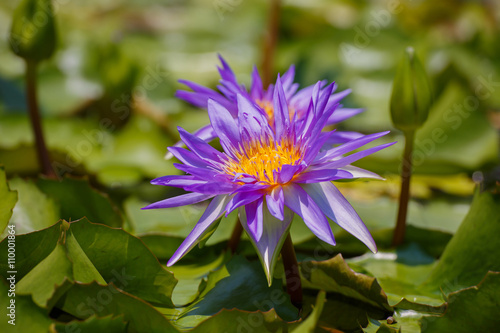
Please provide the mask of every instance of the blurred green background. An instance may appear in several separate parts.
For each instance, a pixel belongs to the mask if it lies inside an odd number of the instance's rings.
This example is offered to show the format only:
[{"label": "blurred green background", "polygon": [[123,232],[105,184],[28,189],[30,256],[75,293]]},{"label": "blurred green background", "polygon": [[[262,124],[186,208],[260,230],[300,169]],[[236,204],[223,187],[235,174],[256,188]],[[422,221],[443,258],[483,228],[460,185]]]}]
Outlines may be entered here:
[{"label": "blurred green background", "polygon": [[[218,80],[217,53],[224,56],[242,82],[249,84],[251,65],[261,63],[263,42],[267,27],[267,2],[238,0],[184,1],[54,1],[59,33],[59,48],[50,61],[42,63],[39,73],[39,90],[49,147],[55,159],[75,173],[91,173],[104,185],[126,186],[173,171],[170,164],[162,158],[167,146],[177,139],[176,125],[192,131],[207,123],[207,113],[195,109],[174,97],[178,79],[186,79],[215,88]],[[499,45],[499,4],[494,1],[449,1],[284,1],[281,15],[280,32],[275,61],[275,71],[284,72],[292,62],[297,65],[297,80],[303,87],[322,79],[338,82],[339,89],[351,88],[353,92],[344,101],[344,106],[365,108],[365,112],[340,125],[341,129],[354,130],[366,133],[391,129],[388,105],[396,65],[408,44],[415,47],[431,77],[435,100],[429,121],[417,136],[415,161],[417,174],[458,174],[490,169],[498,159],[498,136],[493,127],[500,127],[497,110],[500,104]],[[8,50],[8,42],[4,37],[0,42],[0,158],[9,174],[34,174],[37,170],[30,132],[26,121],[23,82],[23,62]],[[385,150],[359,163],[384,175],[398,172],[402,143]],[[8,36],[12,11],[17,2],[5,2],[0,5],[0,33]],[[399,132],[393,131],[389,140],[402,140]]]}]

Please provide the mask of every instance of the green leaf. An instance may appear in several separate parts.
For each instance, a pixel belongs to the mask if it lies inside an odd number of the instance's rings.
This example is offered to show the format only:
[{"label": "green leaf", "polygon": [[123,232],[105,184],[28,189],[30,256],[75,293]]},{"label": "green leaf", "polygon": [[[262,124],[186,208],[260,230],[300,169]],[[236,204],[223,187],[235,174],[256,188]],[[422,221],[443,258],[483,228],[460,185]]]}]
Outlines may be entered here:
[{"label": "green leaf", "polygon": [[119,228],[122,224],[122,218],[117,208],[112,204],[107,195],[99,192],[91,187],[87,180],[70,178],[65,178],[61,181],[46,179],[39,179],[36,184],[41,190],[55,201],[61,207],[61,218],[71,222],[85,217],[96,223],[100,223]]},{"label": "green leaf", "polygon": [[71,232],[79,246],[99,273],[108,284],[112,282],[119,288],[151,303],[167,307],[173,306],[171,299],[172,292],[177,280],[158,261],[150,251],[140,240],[122,230],[110,228],[104,225],[94,224],[84,219],[71,224]]},{"label": "green leaf", "polygon": [[365,327],[368,323],[367,317],[379,319],[384,319],[391,315],[393,311],[387,300],[387,297],[375,278],[355,272],[347,265],[340,254],[333,258],[325,261],[311,261],[303,262],[299,264],[303,280],[303,288],[307,289],[324,290],[327,292],[327,301],[324,306],[323,314],[318,322],[320,326],[332,327],[341,330],[353,330],[361,326]]},{"label": "green leaf", "polygon": [[349,263],[361,267],[372,275],[377,277],[377,280],[387,295],[389,302],[393,306],[404,298],[410,299],[415,302],[433,305],[438,305],[444,303],[441,295],[420,286],[426,281],[431,273],[434,266],[434,260],[426,255],[416,244],[399,249],[395,252],[380,252],[374,255],[368,254],[358,258],[349,259]]},{"label": "green leaf", "polygon": [[146,302],[131,295],[117,288],[112,283],[106,286],[102,286],[95,283],[89,284],[76,284],[71,287],[59,301],[58,306],[64,311],[78,318],[88,319],[92,316],[102,317],[111,315],[114,316],[123,316],[123,320],[128,323],[128,328],[127,332],[161,333],[178,332],[169,322],[165,317]]},{"label": "green leaf", "polygon": [[55,204],[54,200],[45,194],[31,181],[24,180],[20,178],[14,178],[9,181],[10,188],[17,190],[19,199],[15,207],[10,223],[16,225],[16,234],[18,235],[46,228],[51,226],[59,220],[59,207]]},{"label": "green leaf", "polygon": [[195,301],[180,312],[177,324],[181,327],[186,328],[195,327],[199,321],[215,314],[223,309],[237,309],[247,311],[255,311],[259,310],[264,312],[274,309],[279,317],[286,321],[293,321],[298,319],[298,311],[291,303],[289,297],[282,289],[282,284],[280,280],[275,280],[270,288],[268,287],[267,280],[259,262],[249,262],[241,256],[235,256],[224,266],[208,275],[207,281],[199,296]]},{"label": "green leaf", "polygon": [[[56,284],[61,284],[65,277],[71,281],[84,282],[96,281],[103,284],[113,283],[121,289],[154,304],[166,307],[173,307],[171,296],[176,280],[145,246],[140,240],[120,229],[113,229],[103,225],[90,223],[85,219],[68,224],[64,220],[47,229],[16,237],[16,254],[20,258],[16,263],[22,293],[33,294],[37,303],[45,305],[48,298],[52,296]],[[1,252],[7,254],[7,240],[0,242]],[[7,267],[4,263],[2,273],[7,271]]]},{"label": "green leaf", "polygon": [[2,198],[0,202],[0,235],[4,231],[8,224],[12,214],[13,214],[13,209],[18,199],[18,194],[14,191],[10,190],[6,180],[6,176],[4,168],[0,166],[0,197]]},{"label": "green leaf", "polygon": [[477,285],[488,271],[500,271],[500,239],[495,236],[500,234],[500,196],[485,192],[476,194],[470,210],[456,233],[446,248],[439,262],[429,278],[428,287],[442,288],[444,292],[449,292],[470,286]]},{"label": "green leaf", "polygon": [[[21,279],[53,251],[61,234],[61,221],[48,228],[23,235],[16,236],[16,262],[15,266],[17,271],[17,280]],[[4,258],[7,258],[8,243],[5,238],[0,244],[0,255],[4,256]],[[0,260],[0,275],[6,277],[5,272],[9,270],[6,262]]]},{"label": "green leaf", "polygon": [[456,333],[477,332],[497,332],[500,324],[500,319],[498,313],[500,294],[500,272],[488,272],[484,278],[478,285],[454,292],[449,294],[447,302],[447,309],[443,316],[439,317],[425,317],[421,319],[422,332],[431,333],[452,332]]},{"label": "green leaf", "polygon": [[277,317],[275,310],[270,310],[266,312],[256,311],[251,312],[234,309],[232,310],[223,310],[203,321],[190,332],[195,333],[218,332],[254,332],[265,333],[276,332],[277,329],[285,327],[287,323],[281,322]]},{"label": "green leaf", "polygon": [[106,282],[90,260],[85,253],[78,242],[75,238],[71,229],[66,235],[66,246],[68,254],[72,261],[73,266],[72,269],[72,275],[75,281],[82,283],[89,283],[93,281],[96,281],[101,284],[106,284]]},{"label": "green leaf", "polygon": [[63,245],[57,244],[53,251],[37,265],[16,284],[18,294],[32,295],[34,302],[41,307],[46,307],[48,300],[52,295],[56,286],[62,284],[66,277],[72,277],[72,264],[66,254],[65,248]]},{"label": "green leaf", "polygon": [[66,324],[59,323],[53,324],[51,328],[54,333],[66,333],[70,332],[87,333],[103,332],[112,333],[123,333],[127,332],[126,322],[124,322],[123,316],[114,317],[110,315],[103,317],[98,317],[92,316],[83,321],[72,321]]},{"label": "green leaf", "polygon": [[[16,294],[15,297],[8,296],[9,288],[3,281],[0,284],[0,292],[2,296],[0,299],[0,305],[3,315],[0,321],[0,331],[5,332],[48,332],[49,327],[52,322],[49,318],[47,311],[37,306],[29,296],[24,296]],[[15,300],[15,316],[10,317],[11,310],[7,308],[12,305],[11,300]],[[15,318],[15,326],[10,324],[7,322]]]}]

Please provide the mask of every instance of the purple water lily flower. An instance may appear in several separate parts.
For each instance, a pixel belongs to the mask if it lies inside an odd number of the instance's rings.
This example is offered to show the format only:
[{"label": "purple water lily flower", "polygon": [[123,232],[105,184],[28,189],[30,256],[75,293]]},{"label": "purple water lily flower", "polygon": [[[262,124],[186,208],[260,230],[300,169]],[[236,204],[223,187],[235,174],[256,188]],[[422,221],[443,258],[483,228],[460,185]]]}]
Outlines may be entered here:
[{"label": "purple water lily flower", "polygon": [[[323,146],[336,131],[321,132],[337,110],[337,104],[330,104],[334,83],[323,88],[323,82],[318,82],[312,89],[307,108],[299,122],[297,112],[291,112],[285,88],[280,77],[278,76],[271,101],[274,112],[274,123],[270,123],[264,110],[258,107],[242,94],[236,94],[236,109],[229,110],[228,105],[214,99],[208,100],[208,111],[212,128],[219,138],[224,151],[220,152],[195,135],[179,128],[181,139],[189,149],[170,147],[169,151],[183,164],[175,164],[176,168],[188,174],[165,176],[153,180],[152,184],[171,186],[182,188],[189,193],[154,203],[143,209],[166,208],[197,203],[208,199],[212,199],[199,221],[168,262],[168,267],[177,262],[202,239],[213,231],[220,217],[238,209],[240,221],[256,249],[261,260],[270,285],[276,260],[289,230],[294,213],[299,215],[312,232],[320,239],[328,244],[335,245],[335,240],[327,217],[358,238],[372,251],[376,253],[376,245],[369,232],[353,208],[331,181],[363,177],[380,178],[377,174],[349,165],[353,162],[393,144],[389,143],[346,155],[389,132],[384,132],[363,136],[324,151]],[[289,76],[283,80],[289,82]]]},{"label": "purple water lily flower", "polygon": [[[221,93],[192,82],[185,80],[179,80],[193,91],[178,90],[175,96],[198,107],[207,108],[209,100],[214,100],[227,109],[234,119],[238,119],[238,105],[237,96],[241,95],[266,112],[268,123],[273,127],[275,122],[273,99],[275,88],[273,84],[269,85],[266,90],[263,86],[261,78],[255,66],[252,73],[252,81],[250,91],[246,89],[244,85],[238,82],[234,73],[223,57],[219,55],[222,66],[218,68],[221,78],[218,88]],[[314,86],[309,86],[299,90],[299,83],[294,83],[295,69],[293,64],[282,77],[282,85],[288,105],[288,109],[291,117],[295,115],[298,121],[305,119]],[[363,109],[342,108],[340,104],[335,111],[326,122],[326,125],[336,124],[363,111]],[[330,144],[344,143],[363,135],[355,132],[337,131],[331,135],[325,143]],[[333,94],[336,89],[335,85],[327,101],[327,109],[337,104],[352,91],[349,89]],[[208,125],[195,132],[195,135],[206,141],[210,141],[216,137],[212,126]],[[326,89],[326,81],[321,81],[320,88]]]}]

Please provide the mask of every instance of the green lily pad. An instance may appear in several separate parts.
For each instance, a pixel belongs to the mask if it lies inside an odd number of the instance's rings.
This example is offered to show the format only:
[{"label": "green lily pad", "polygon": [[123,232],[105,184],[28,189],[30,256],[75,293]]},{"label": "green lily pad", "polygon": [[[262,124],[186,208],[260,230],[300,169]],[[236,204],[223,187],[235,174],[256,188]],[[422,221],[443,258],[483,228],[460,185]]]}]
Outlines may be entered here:
[{"label": "green lily pad", "polygon": [[41,307],[46,307],[48,301],[52,296],[57,285],[61,285],[67,277],[72,277],[72,264],[66,253],[65,249],[63,245],[57,244],[52,252],[37,265],[16,284],[18,294],[32,295],[34,302]]},{"label": "green lily pad", "polygon": [[279,317],[286,321],[299,320],[298,311],[291,303],[288,295],[283,291],[281,281],[275,279],[271,287],[268,287],[267,280],[259,262],[255,261],[251,262],[240,256],[235,256],[228,261],[226,265],[209,274],[197,299],[179,312],[176,322],[180,327],[185,328],[195,327],[202,320],[214,315],[223,309],[235,309],[247,311],[261,311],[265,312],[274,309]]},{"label": "green lily pad", "polygon": [[[46,310],[39,307],[34,303],[30,296],[24,296],[16,294],[15,297],[8,296],[9,292],[9,287],[2,281],[0,284],[0,292],[2,293],[2,297],[0,297],[0,305],[3,310],[4,315],[0,323],[0,330],[3,332],[48,332],[50,326],[52,322]],[[13,314],[11,317],[12,310],[7,308],[12,306],[11,300],[15,301]]]},{"label": "green lily pad", "polygon": [[65,292],[64,297],[58,301],[58,305],[61,309],[77,318],[87,319],[93,316],[97,316],[102,317],[111,315],[114,316],[123,316],[123,320],[128,324],[127,332],[161,333],[166,332],[170,332],[174,333],[178,332],[164,316],[150,305],[144,301],[119,289],[112,284],[105,286],[95,283],[89,284],[74,284],[70,289]]},{"label": "green lily pad", "polygon": [[22,234],[46,228],[51,226],[59,220],[59,207],[55,204],[54,200],[42,192],[32,181],[24,180],[20,178],[14,178],[9,181],[10,187],[18,192],[19,199],[15,207],[10,223],[16,226],[16,234]]},{"label": "green lily pad", "polygon": [[[16,262],[20,293],[33,295],[35,302],[43,306],[47,304],[48,299],[53,295],[56,285],[61,285],[66,279],[71,282],[86,283],[96,281],[104,285],[112,283],[121,289],[151,303],[166,307],[173,307],[171,296],[176,280],[143,244],[140,240],[119,229],[113,229],[103,225],[90,223],[85,219],[69,223],[63,221],[59,222],[50,228],[16,237],[16,254],[22,259]],[[7,249],[7,241],[0,242],[0,248],[4,254]],[[21,254],[35,250],[27,255],[24,259]],[[7,271],[7,267],[4,263],[3,273]],[[37,246],[43,246],[37,253]]]},{"label": "green lily pad", "polygon": [[379,319],[384,319],[391,315],[394,311],[387,301],[387,297],[375,278],[354,272],[346,263],[340,254],[335,257],[325,261],[307,261],[299,264],[303,280],[303,288],[307,289],[324,290],[327,292],[327,299],[321,316],[317,325],[335,328],[341,330],[353,330],[361,326],[364,327],[368,325],[367,317]]},{"label": "green lily pad", "polygon": [[125,322],[123,316],[116,316],[108,315],[110,316],[98,317],[92,316],[82,321],[73,321],[66,324],[59,323],[53,324],[51,328],[54,333],[64,333],[70,332],[91,333],[98,332],[119,333],[123,333],[127,332],[127,327]]},{"label": "green lily pad", "polygon": [[18,199],[18,194],[14,191],[10,190],[6,180],[6,175],[3,166],[0,170],[0,194],[2,198],[0,205],[0,234],[2,234],[7,226],[12,215],[14,206],[15,206]]},{"label": "green lily pad", "polygon": [[455,291],[462,288],[477,285],[488,271],[500,271],[500,239],[494,235],[500,235],[500,196],[487,192],[482,193],[476,193],[473,203],[469,212],[454,236],[446,248],[439,262],[429,278],[427,285],[431,287],[442,288],[445,293]]},{"label": "green lily pad", "polygon": [[454,292],[448,295],[446,312],[441,317],[427,316],[421,319],[422,332],[440,332],[454,332],[458,333],[473,332],[493,332],[497,331],[500,324],[498,313],[500,294],[500,272],[488,272],[484,278],[478,285]]}]

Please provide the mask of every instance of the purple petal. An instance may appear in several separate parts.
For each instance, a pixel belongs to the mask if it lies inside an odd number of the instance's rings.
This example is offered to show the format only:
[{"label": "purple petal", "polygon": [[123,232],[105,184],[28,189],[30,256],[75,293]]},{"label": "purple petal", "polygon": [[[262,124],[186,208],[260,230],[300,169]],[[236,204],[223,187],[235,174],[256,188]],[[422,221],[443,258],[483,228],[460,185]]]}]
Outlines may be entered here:
[{"label": "purple petal", "polygon": [[155,185],[159,185],[177,187],[183,187],[189,185],[198,184],[205,181],[201,180],[200,180],[192,176],[180,175],[172,175],[170,176],[165,176],[154,179],[150,182],[151,184]]},{"label": "purple petal", "polygon": [[[229,182],[222,180],[218,181],[217,182],[215,178],[213,181],[207,181],[203,183],[183,186],[186,191],[190,191],[200,193],[212,194],[216,195],[232,193],[238,186],[237,184]],[[218,177],[221,178],[223,177]]]},{"label": "purple petal", "polygon": [[347,89],[345,90],[335,94],[331,95],[328,102],[327,108],[331,107],[336,104],[337,104],[345,97],[351,93],[351,89]]},{"label": "purple petal", "polygon": [[330,149],[332,145],[339,144],[343,144],[348,142],[362,137],[366,135],[357,132],[345,131],[335,131],[328,139],[325,143],[325,145],[329,145]]},{"label": "purple petal", "polygon": [[205,160],[209,160],[210,161],[215,162],[215,165],[219,163],[227,160],[227,156],[212,147],[204,141],[191,134],[180,127],[178,127],[179,134],[182,140],[187,146],[193,152],[201,158]]},{"label": "purple petal", "polygon": [[275,186],[272,191],[266,195],[266,201],[270,214],[279,220],[283,220],[284,218],[284,196],[283,191],[281,186]]},{"label": "purple petal", "polygon": [[274,91],[273,102],[274,113],[275,125],[276,141],[280,141],[283,134],[288,128],[290,123],[288,106],[283,89],[281,82],[280,76],[278,75]]},{"label": "purple petal", "polygon": [[344,170],[338,169],[325,169],[323,170],[314,170],[302,173],[293,181],[296,183],[315,183],[320,182],[354,178],[350,172]]},{"label": "purple petal", "polygon": [[283,187],[285,204],[288,207],[302,218],[310,230],[319,238],[329,244],[334,245],[336,244],[334,238],[331,228],[325,216],[321,210],[311,197],[298,185],[294,184],[290,184]]},{"label": "purple petal", "polygon": [[263,136],[263,134],[271,131],[268,128],[268,122],[266,116],[262,114],[260,110],[255,107],[250,101],[241,95],[237,95],[238,107],[238,116],[239,124],[241,132],[245,131],[252,137],[248,139],[258,139]]},{"label": "purple petal", "polygon": [[184,256],[188,252],[206,235],[209,234],[216,225],[215,221],[222,216],[225,207],[230,198],[229,196],[221,195],[214,198],[210,203],[198,222],[193,229],[173,255],[168,262],[166,266],[171,266]]},{"label": "purple petal", "polygon": [[323,182],[325,183],[309,184],[303,185],[303,188],[318,205],[325,215],[326,215],[344,229],[359,239],[373,252],[377,252],[377,247],[370,233],[354,209],[336,187],[331,182]]},{"label": "purple petal", "polygon": [[285,209],[283,221],[277,219],[270,214],[264,202],[262,209],[262,215],[255,213],[252,217],[257,218],[262,217],[262,222],[251,222],[261,224],[263,229],[261,237],[258,241],[254,236],[254,233],[250,230],[246,213],[248,206],[244,208],[240,207],[239,212],[240,220],[252,243],[256,249],[262,264],[268,280],[268,284],[271,285],[273,278],[274,270],[276,262],[283,244],[289,232],[289,228],[294,214],[287,208]]},{"label": "purple petal", "polygon": [[347,172],[351,173],[353,178],[368,178],[381,180],[385,180],[384,178],[377,174],[361,168],[350,165],[348,165],[338,169],[339,170],[347,171]]},{"label": "purple petal", "polygon": [[214,194],[189,193],[175,197],[169,198],[164,200],[153,203],[147,206],[141,209],[150,209],[167,208],[183,206],[201,202],[215,196]]},{"label": "purple petal", "polygon": [[239,192],[231,199],[226,207],[226,216],[232,211],[237,208],[241,206],[246,205],[250,203],[255,201],[260,198],[263,197],[263,193],[260,191],[251,191],[249,192]]},{"label": "purple petal", "polygon": [[389,133],[389,130],[384,132],[376,133],[368,135],[365,135],[359,138],[350,141],[337,147],[331,149],[326,152],[321,158],[321,160],[325,160],[334,158],[345,154],[365,145],[376,139],[377,139]]},{"label": "purple petal", "polygon": [[328,162],[321,162],[315,161],[313,166],[310,167],[311,170],[328,169],[333,169],[343,167],[356,161],[360,159],[392,145],[397,142],[393,142],[374,147],[346,156],[334,161]]},{"label": "purple petal", "polygon": [[280,172],[278,174],[278,183],[283,184],[284,184],[288,183],[292,179],[296,172],[298,172],[304,166],[300,165],[283,165],[281,168]]},{"label": "purple petal", "polygon": [[[213,182],[217,178],[219,178],[223,175],[219,172],[217,172],[209,169],[203,168],[194,167],[189,165],[175,163],[173,164],[177,169],[197,177],[200,179]],[[225,178],[227,179],[227,175]]]},{"label": "purple petal", "polygon": [[183,148],[177,147],[168,147],[168,150],[172,156],[173,156],[186,165],[187,165],[200,168],[206,168],[209,164],[204,160],[198,157],[197,155],[190,151]]},{"label": "purple petal", "polygon": [[[199,138],[204,141],[209,142],[216,138],[217,136],[213,130],[213,128],[211,125],[207,125],[194,132],[193,135]],[[170,159],[174,156],[171,152],[167,152],[165,156],[166,161]],[[181,147],[185,146],[183,142],[179,141],[180,142],[175,143],[173,147]]]},{"label": "purple petal", "polygon": [[226,108],[225,108],[218,103],[212,100],[209,100],[208,105],[208,112],[211,124],[217,134],[221,140],[221,143],[227,152],[231,152],[233,148],[237,148],[239,146],[240,138],[238,127],[233,117]]},{"label": "purple petal", "polygon": [[250,203],[244,207],[246,215],[247,220],[247,224],[250,236],[257,242],[259,242],[262,236],[263,230],[263,198],[261,195],[260,198]]},{"label": "purple petal", "polygon": [[262,100],[263,98],[263,87],[261,78],[259,74],[256,66],[253,67],[252,76],[251,93],[251,97],[255,100]]},{"label": "purple petal", "polygon": [[339,123],[360,113],[361,113],[365,110],[363,109],[357,109],[343,108],[339,108],[331,115],[327,121],[327,125],[335,124]]}]

